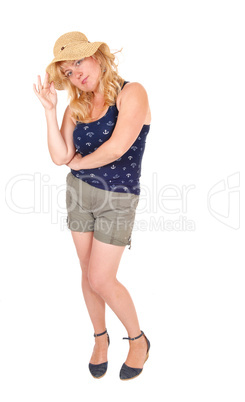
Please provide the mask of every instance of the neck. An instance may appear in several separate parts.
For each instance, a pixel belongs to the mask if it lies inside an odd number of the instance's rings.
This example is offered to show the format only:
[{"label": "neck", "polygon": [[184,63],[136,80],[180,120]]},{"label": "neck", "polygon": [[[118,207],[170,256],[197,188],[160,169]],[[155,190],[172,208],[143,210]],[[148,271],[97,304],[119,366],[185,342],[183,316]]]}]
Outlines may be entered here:
[{"label": "neck", "polygon": [[100,104],[104,104],[104,94],[103,94],[99,92],[94,91],[93,93],[94,95],[94,99],[93,101],[94,105],[98,104],[102,105]]}]

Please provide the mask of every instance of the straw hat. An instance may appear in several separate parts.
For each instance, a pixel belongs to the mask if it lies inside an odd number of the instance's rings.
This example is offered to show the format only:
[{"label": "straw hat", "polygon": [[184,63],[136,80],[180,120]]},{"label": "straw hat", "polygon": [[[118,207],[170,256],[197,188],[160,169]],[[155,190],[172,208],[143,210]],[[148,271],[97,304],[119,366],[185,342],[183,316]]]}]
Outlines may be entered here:
[{"label": "straw hat", "polygon": [[59,37],[55,43],[53,50],[54,58],[51,62],[46,69],[50,76],[49,81],[51,82],[53,81],[56,89],[60,90],[64,89],[63,83],[56,71],[55,64],[56,62],[68,60],[77,60],[86,57],[92,56],[104,42],[96,42],[90,43],[87,38],[84,34],[80,32],[74,31],[65,34]]}]

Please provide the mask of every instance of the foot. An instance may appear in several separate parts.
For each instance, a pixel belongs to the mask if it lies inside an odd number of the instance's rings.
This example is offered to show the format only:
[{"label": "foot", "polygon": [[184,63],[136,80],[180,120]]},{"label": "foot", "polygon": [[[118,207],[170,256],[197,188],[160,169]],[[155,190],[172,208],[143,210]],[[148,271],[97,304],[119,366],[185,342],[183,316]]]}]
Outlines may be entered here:
[{"label": "foot", "polygon": [[133,368],[138,368],[142,369],[144,365],[146,357],[148,347],[146,339],[144,335],[142,337],[138,339],[133,341],[129,341],[130,347],[129,353],[128,354],[127,359],[125,362],[126,365]]},{"label": "foot", "polygon": [[107,362],[108,341],[108,339],[107,334],[95,338],[95,343],[92,356],[91,355],[90,363],[93,364],[100,364],[106,362]]}]

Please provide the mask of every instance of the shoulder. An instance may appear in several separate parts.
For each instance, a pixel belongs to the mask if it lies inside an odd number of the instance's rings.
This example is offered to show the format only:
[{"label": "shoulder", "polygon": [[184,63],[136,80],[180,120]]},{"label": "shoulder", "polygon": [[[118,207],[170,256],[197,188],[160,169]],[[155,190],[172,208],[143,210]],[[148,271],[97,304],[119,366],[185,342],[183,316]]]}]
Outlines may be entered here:
[{"label": "shoulder", "polygon": [[70,106],[68,105],[64,113],[64,118],[66,121],[70,121],[71,122],[75,125],[76,125],[76,121],[72,116],[72,112]]},{"label": "shoulder", "polygon": [[130,82],[124,85],[124,87],[119,94],[116,103],[119,111],[122,104],[122,103],[129,102],[136,102],[139,106],[147,103],[148,105],[148,98],[147,93],[144,87],[140,83],[136,82]]}]

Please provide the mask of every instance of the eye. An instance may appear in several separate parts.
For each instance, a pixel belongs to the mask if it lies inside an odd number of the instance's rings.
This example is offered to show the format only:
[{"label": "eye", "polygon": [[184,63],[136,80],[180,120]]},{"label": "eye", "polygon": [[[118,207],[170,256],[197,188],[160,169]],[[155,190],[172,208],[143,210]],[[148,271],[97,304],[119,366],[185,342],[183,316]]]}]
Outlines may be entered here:
[{"label": "eye", "polygon": [[68,73],[67,71],[65,75],[68,79],[71,75],[73,73],[70,71]]},{"label": "eye", "polygon": [[81,59],[77,61],[76,61],[75,65],[78,66],[81,64],[84,59],[85,58]]}]

